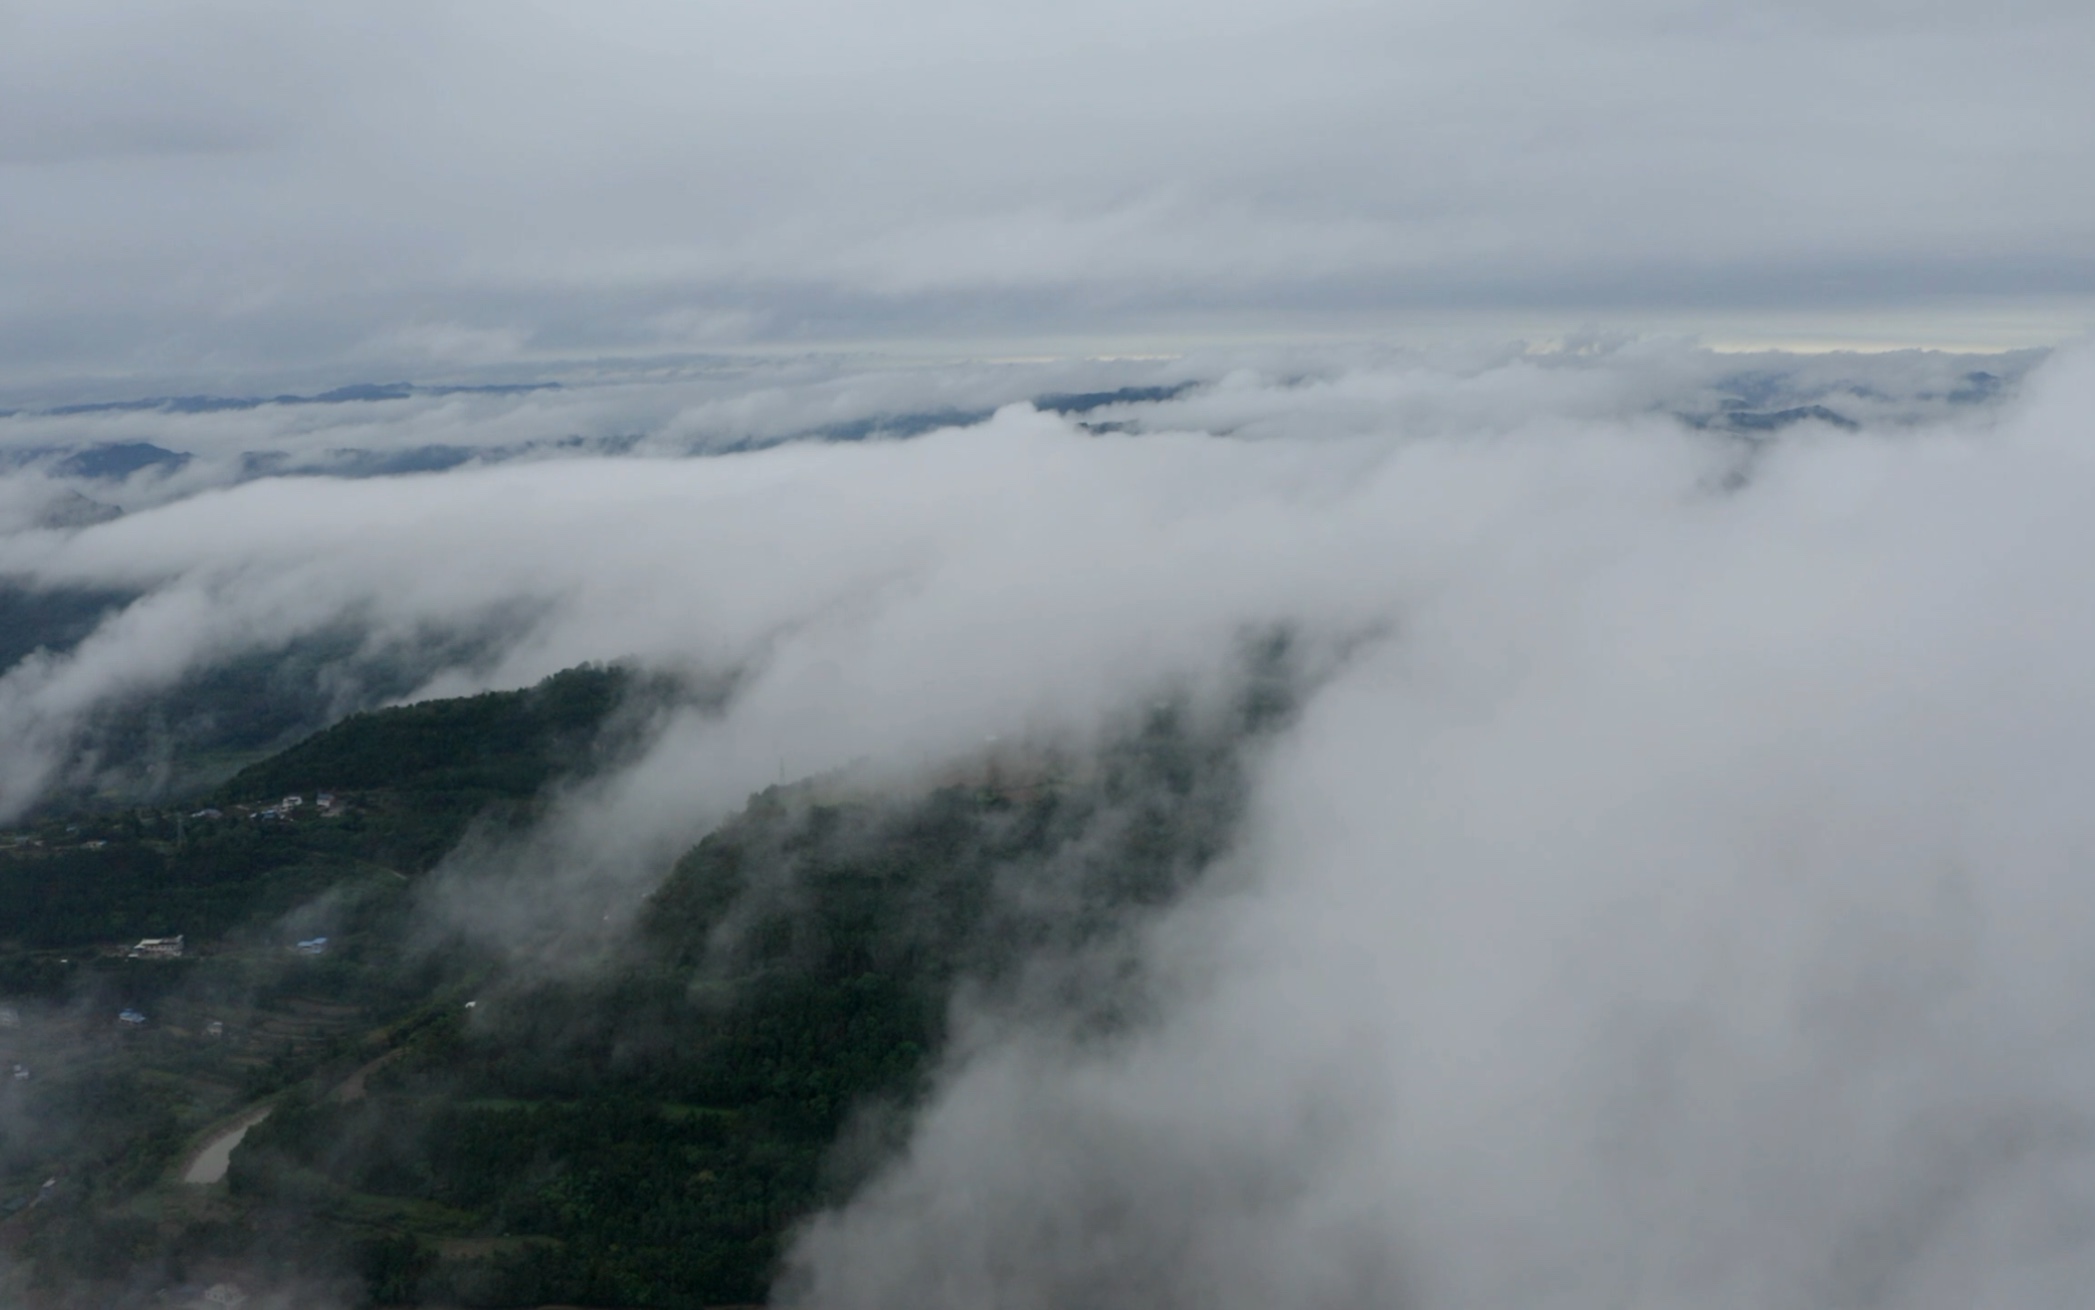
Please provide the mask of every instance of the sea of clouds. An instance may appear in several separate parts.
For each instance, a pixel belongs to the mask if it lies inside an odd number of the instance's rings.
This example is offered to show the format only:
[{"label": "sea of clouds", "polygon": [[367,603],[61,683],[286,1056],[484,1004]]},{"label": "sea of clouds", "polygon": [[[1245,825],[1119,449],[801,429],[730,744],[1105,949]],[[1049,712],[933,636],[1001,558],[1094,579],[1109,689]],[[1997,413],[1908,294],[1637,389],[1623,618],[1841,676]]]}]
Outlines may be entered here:
[{"label": "sea of clouds", "polygon": [[[725,701],[672,710],[632,768],[567,799],[546,839],[614,866],[640,891],[670,855],[767,783],[866,762],[907,771],[970,758],[988,739],[1082,741],[1158,695],[1220,683],[1247,632],[1286,630],[1319,659],[1298,720],[1257,753],[1249,816],[1225,872],[1145,930],[1155,1012],[1109,1038],[1039,1019],[983,1016],[950,1056],[900,1158],[851,1203],[801,1233],[780,1296],[801,1306],[1450,1307],[2075,1306],[2095,1274],[2095,683],[2095,356],[1724,356],[1675,343],[1424,353],[1338,348],[1002,365],[740,360],[521,392],[424,389],[383,399],[21,413],[0,420],[0,576],[18,590],[83,589],[129,596],[77,645],[30,654],[0,675],[0,812],[20,814],[63,777],[96,707],[170,687],[212,663],[350,625],[370,656],[466,631],[491,635],[427,677],[417,696],[521,685],[579,661],[617,659],[731,688]],[[440,450],[442,468],[402,472],[343,453]],[[82,455],[143,445],[168,453],[121,475]]]}]

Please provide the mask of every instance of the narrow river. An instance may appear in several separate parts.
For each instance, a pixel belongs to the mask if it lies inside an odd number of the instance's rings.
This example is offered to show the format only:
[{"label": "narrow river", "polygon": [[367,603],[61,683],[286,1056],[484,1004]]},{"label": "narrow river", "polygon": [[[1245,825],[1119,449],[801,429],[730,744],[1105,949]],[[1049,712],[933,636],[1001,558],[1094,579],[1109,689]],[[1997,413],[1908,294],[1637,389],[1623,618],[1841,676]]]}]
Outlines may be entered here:
[{"label": "narrow river", "polygon": [[268,1117],[272,1107],[266,1105],[247,1113],[209,1139],[185,1169],[181,1180],[187,1184],[212,1184],[223,1179],[228,1170],[231,1155],[253,1126]]}]

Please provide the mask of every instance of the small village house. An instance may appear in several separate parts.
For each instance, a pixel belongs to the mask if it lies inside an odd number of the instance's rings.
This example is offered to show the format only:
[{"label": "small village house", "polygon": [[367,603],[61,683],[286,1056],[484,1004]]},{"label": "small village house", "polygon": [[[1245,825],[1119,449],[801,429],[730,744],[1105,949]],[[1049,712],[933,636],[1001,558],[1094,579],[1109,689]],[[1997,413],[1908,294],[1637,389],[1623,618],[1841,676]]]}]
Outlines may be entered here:
[{"label": "small village house", "polygon": [[184,953],[184,936],[177,935],[172,937],[142,939],[126,953],[131,958],[181,958]]}]

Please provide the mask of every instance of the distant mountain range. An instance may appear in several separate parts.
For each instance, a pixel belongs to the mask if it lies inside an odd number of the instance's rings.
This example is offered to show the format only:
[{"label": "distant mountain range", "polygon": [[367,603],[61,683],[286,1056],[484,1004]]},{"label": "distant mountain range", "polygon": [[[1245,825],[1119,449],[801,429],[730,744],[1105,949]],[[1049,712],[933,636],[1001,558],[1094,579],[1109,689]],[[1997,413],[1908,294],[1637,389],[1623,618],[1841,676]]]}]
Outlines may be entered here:
[{"label": "distant mountain range", "polygon": [[230,397],[206,395],[168,396],[72,404],[42,409],[0,411],[0,418],[26,413],[52,416],[128,412],[158,412],[189,414],[251,410],[267,405],[316,405],[398,400],[424,396],[463,394],[515,394],[561,389],[558,382],[487,385],[423,386],[406,382],[353,384],[312,395],[280,394],[264,397]]},{"label": "distant mountain range", "polygon": [[[382,477],[445,471],[465,464],[550,455],[623,455],[642,447],[645,434],[627,433],[486,444],[434,443],[398,448],[341,447],[318,452],[265,449],[243,452],[230,476],[237,481],[283,476]],[[1760,437],[1811,421],[1852,432],[1864,422],[1830,403],[1843,395],[1868,407],[1899,399],[1857,382],[1839,388],[1803,387],[1789,374],[1767,370],[1742,372],[1716,381],[1711,407],[1673,409],[1673,418],[1694,429]],[[198,414],[250,410],[269,405],[341,405],[465,394],[514,395],[562,389],[560,382],[433,386],[398,382],[354,384],[311,395],[282,394],[268,397],[174,396],[75,404],[39,410],[0,411],[0,415],[39,417],[126,413]],[[877,413],[771,436],[648,447],[651,451],[689,455],[738,453],[800,441],[843,442],[908,438],[936,430],[984,422],[996,411],[994,406]],[[55,476],[92,482],[119,482],[148,471],[170,476],[190,466],[196,455],[146,440],[0,449],[0,468],[41,466]],[[1087,392],[1045,393],[1029,398],[1037,410],[1075,417],[1111,407],[1161,404],[1180,398],[1202,384],[1189,381]],[[1907,395],[1904,400],[1958,408],[1995,402],[2006,394],[2010,379],[1978,369],[1963,375],[1951,390]],[[77,526],[115,515],[115,509],[89,502],[68,507],[51,526]],[[1097,433],[1139,429],[1139,422],[1085,423]]]},{"label": "distant mountain range", "polygon": [[[338,448],[313,455],[271,450],[246,451],[240,458],[237,480],[279,476],[379,477],[443,471],[477,460],[492,462],[543,454],[619,455],[633,450],[642,439],[637,433],[488,445],[428,444],[398,449]],[[560,388],[558,383],[465,387],[423,387],[407,383],[353,385],[312,396],[285,395],[266,398],[166,397],[65,406],[33,412],[43,416],[133,412],[192,414],[253,409],[268,404],[298,405],[367,402],[469,393],[514,394]],[[42,464],[55,475],[89,481],[121,481],[148,469],[171,475],[190,465],[194,455],[148,442],[133,441],[74,446],[42,445],[0,451],[0,468]],[[734,453],[802,440],[841,442],[905,438],[935,430],[984,422],[994,409],[943,409],[869,416],[768,439],[753,439],[684,453]],[[1130,386],[1111,391],[1043,394],[1031,402],[1042,411],[1075,416],[1113,405],[1155,403],[1177,398],[1197,384],[1184,382],[1167,386]],[[98,515],[51,526],[72,526],[116,513],[108,506]]]}]

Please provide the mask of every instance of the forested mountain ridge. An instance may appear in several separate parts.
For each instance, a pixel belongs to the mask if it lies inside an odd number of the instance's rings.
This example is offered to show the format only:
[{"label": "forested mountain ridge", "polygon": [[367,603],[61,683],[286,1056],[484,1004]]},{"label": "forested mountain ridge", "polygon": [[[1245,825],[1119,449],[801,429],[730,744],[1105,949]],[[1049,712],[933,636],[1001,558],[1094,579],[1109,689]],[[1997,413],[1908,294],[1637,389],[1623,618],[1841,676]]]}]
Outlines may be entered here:
[{"label": "forested mountain ridge", "polygon": [[329,789],[470,792],[516,798],[532,796],[556,775],[587,767],[596,738],[634,682],[630,672],[620,667],[583,666],[557,673],[531,688],[432,701],[356,714],[266,760],[243,769],[218,790],[222,802],[268,800],[284,794]]},{"label": "forested mountain ridge", "polygon": [[[941,1050],[956,988],[993,1003],[1022,987],[1061,987],[1077,1023],[1118,1024],[1140,1009],[1140,979],[1122,946],[1148,907],[1169,903],[1222,849],[1239,799],[1238,746],[1286,711],[1270,677],[1212,723],[1163,703],[1082,769],[1035,768],[1021,787],[994,777],[842,802],[809,785],[768,789],[676,863],[646,903],[628,943],[602,968],[550,978],[431,929],[422,883],[471,822],[525,832],[549,786],[631,749],[635,676],[617,668],[571,670],[535,688],[361,714],[238,774],[193,809],[74,816],[10,834],[0,857],[0,989],[20,1026],[0,1029],[0,1061],[58,1048],[0,1096],[0,1246],[17,1253],[13,1287],[28,1305],[138,1305],[214,1278],[311,1289],[349,1304],[706,1306],[762,1300],[793,1225],[848,1194],[891,1146]],[[212,1130],[266,1105],[219,1185],[174,1181]],[[126,959],[128,941],[181,932],[182,959]]]},{"label": "forested mountain ridge", "polygon": [[[0,837],[0,949],[74,946],[181,932],[207,940],[222,936],[261,913],[287,911],[296,900],[362,866],[415,875],[434,865],[474,819],[523,820],[548,782],[594,763],[600,733],[632,682],[617,668],[580,668],[556,675],[534,688],[359,714],[240,774],[214,794],[176,806],[64,814]],[[321,790],[339,791],[339,804],[321,814]],[[288,794],[298,794],[301,806],[284,809]]]}]

